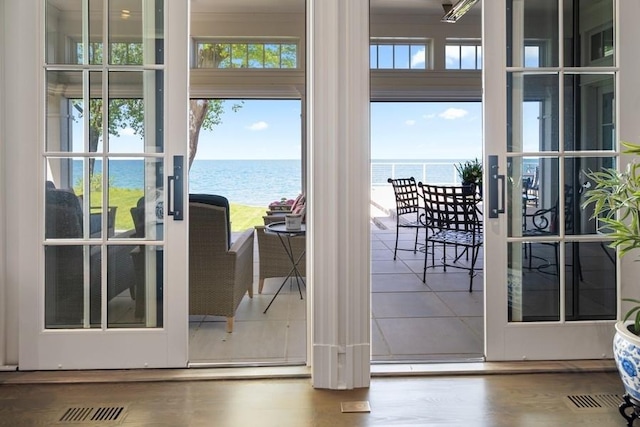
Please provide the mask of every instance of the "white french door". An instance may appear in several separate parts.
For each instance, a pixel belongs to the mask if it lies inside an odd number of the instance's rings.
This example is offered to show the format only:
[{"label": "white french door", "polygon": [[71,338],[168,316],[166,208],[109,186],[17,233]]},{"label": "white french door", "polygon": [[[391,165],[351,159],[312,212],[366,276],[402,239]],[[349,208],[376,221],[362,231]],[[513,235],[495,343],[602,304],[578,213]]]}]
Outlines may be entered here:
[{"label": "white french door", "polygon": [[158,367],[185,367],[188,359],[187,272],[186,181],[180,161],[186,158],[188,127],[188,2],[156,0],[46,0],[32,2],[42,17],[42,86],[43,135],[38,157],[28,160],[40,178],[39,189],[33,196],[33,206],[38,206],[40,219],[34,251],[39,278],[23,286],[21,299],[19,369],[96,369]]},{"label": "white french door", "polygon": [[553,0],[505,0],[483,3],[485,149],[490,203],[485,231],[486,269],[486,360],[532,360],[612,358],[611,341],[619,308],[621,265],[614,252],[606,246],[606,236],[599,234],[589,211],[582,207],[584,191],[590,184],[584,175],[585,171],[618,166],[627,160],[619,154],[619,139],[637,127],[633,120],[626,121],[620,112],[638,95],[638,87],[624,87],[623,71],[637,69],[637,60],[631,61],[624,56],[637,55],[619,41],[624,34],[630,37],[637,27],[627,16],[638,16],[637,3],[609,0],[577,1]]}]

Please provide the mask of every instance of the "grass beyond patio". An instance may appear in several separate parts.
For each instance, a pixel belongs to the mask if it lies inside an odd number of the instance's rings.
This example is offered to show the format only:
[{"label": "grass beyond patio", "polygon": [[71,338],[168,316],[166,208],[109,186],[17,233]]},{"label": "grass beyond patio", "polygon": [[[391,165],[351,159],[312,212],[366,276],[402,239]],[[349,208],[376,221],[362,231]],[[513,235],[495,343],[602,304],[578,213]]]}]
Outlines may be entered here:
[{"label": "grass beyond patio", "polygon": [[[111,188],[109,196],[110,206],[117,206],[115,228],[118,230],[129,230],[134,228],[133,221],[130,212],[130,208],[136,206],[138,200],[142,195],[143,191],[119,188]],[[266,213],[267,207],[260,207],[243,205],[230,203],[230,217],[232,232],[242,231],[263,224],[263,217]],[[92,192],[92,205],[99,206],[102,196],[102,192]]]}]

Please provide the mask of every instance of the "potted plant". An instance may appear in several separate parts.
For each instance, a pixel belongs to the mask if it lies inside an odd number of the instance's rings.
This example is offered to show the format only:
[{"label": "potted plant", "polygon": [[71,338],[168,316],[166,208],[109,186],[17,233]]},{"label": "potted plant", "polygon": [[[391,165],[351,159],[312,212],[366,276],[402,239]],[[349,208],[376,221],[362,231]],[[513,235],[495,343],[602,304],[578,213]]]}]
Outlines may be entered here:
[{"label": "potted plant", "polygon": [[469,194],[473,194],[476,188],[481,192],[482,184],[482,165],[477,158],[476,159],[463,162],[454,165],[463,186],[469,186]]},{"label": "potted plant", "polygon": [[[609,236],[612,240],[609,246],[618,250],[618,255],[623,256],[632,250],[640,247],[640,163],[633,161],[624,172],[609,168],[589,172],[585,175],[594,182],[595,186],[586,191],[583,207],[593,206],[593,216],[598,222],[598,228]],[[615,326],[616,331],[613,344],[615,362],[626,392],[625,400],[627,408],[640,406],[640,300],[636,298],[622,298],[626,302],[631,303],[631,307]],[[640,144],[622,142],[626,153],[640,155]],[[621,405],[620,411],[625,418],[629,419]]]}]

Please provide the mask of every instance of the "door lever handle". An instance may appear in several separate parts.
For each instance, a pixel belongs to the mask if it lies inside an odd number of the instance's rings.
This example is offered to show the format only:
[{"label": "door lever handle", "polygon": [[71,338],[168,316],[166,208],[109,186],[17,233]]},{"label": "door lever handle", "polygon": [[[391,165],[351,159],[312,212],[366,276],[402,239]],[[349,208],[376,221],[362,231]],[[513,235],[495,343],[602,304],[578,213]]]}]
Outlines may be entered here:
[{"label": "door lever handle", "polygon": [[[498,173],[499,169],[498,164],[498,155],[489,155],[489,184],[488,188],[489,192],[489,218],[498,218],[499,214],[505,213],[506,188],[505,181],[505,175]],[[499,191],[499,187],[501,187],[501,191]]]},{"label": "door lever handle", "polygon": [[184,156],[175,156],[173,161],[174,165],[173,175],[168,177],[168,181],[167,185],[168,191],[168,215],[173,216],[174,220],[179,221],[183,220],[184,196],[183,186],[184,174],[183,172]]}]

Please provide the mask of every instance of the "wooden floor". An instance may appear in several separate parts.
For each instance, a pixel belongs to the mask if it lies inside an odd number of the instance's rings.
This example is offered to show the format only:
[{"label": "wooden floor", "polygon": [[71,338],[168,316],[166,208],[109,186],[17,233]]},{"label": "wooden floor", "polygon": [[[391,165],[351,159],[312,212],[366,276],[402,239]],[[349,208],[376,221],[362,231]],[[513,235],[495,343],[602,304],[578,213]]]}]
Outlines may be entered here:
[{"label": "wooden floor", "polygon": [[[308,378],[221,380],[188,380],[67,383],[19,383],[17,373],[0,373],[0,426],[52,426],[75,425],[98,426],[102,425],[143,426],[214,426],[218,427],[271,426],[283,427],[322,426],[463,426],[486,427],[624,426],[627,422],[619,415],[616,404],[623,392],[617,372],[542,373],[374,378],[370,388],[344,391],[315,390]],[[89,408],[89,414],[102,407],[124,408],[114,421],[72,421],[65,415],[70,408]],[[610,402],[602,408],[577,408],[567,397],[589,395]],[[342,413],[342,403],[369,402],[369,413]],[[51,373],[61,379],[63,373]]]}]

